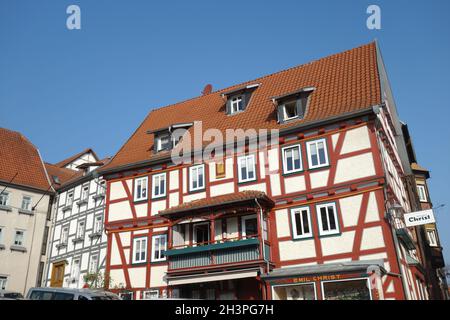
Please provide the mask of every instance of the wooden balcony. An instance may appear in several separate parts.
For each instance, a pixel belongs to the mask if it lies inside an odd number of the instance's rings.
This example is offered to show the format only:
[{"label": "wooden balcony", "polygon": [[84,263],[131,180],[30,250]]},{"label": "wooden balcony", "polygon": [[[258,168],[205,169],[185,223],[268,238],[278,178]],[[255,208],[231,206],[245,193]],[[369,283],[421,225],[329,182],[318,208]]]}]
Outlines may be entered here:
[{"label": "wooden balcony", "polygon": [[169,265],[169,271],[176,271],[204,269],[208,269],[216,267],[224,266],[256,264],[263,262],[265,256],[269,261],[270,251],[269,245],[265,242],[263,250],[260,250],[261,240],[256,237],[244,239],[230,239],[209,243],[186,247],[176,248],[166,251],[165,255],[168,257]]}]

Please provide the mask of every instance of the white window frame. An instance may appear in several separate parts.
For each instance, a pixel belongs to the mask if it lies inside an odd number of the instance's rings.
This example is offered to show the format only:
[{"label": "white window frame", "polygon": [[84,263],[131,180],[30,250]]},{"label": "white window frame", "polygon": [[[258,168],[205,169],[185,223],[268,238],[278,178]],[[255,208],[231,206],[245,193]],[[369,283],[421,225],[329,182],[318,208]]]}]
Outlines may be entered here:
[{"label": "white window frame", "polygon": [[[84,238],[85,233],[86,229],[86,221],[84,220],[79,220],[77,223],[76,238],[79,239]],[[81,230],[80,225],[82,225],[82,233]]]},{"label": "white window frame", "polygon": [[[62,244],[66,244],[68,243],[69,233],[69,227],[67,226],[61,228],[61,232],[60,243]],[[64,232],[64,230],[67,230],[67,232]]]},{"label": "white window frame", "polygon": [[[66,202],[66,206],[69,206],[73,204],[74,196],[74,191],[71,191],[67,193]],[[70,202],[69,200],[70,198]]]},{"label": "white window frame", "polygon": [[[243,216],[241,218],[241,229],[242,227],[241,233],[243,238],[245,238],[247,237],[246,230],[246,224],[247,220],[253,219],[257,219],[257,224],[258,222],[257,215],[255,214],[251,215],[249,215]],[[260,230],[258,229],[261,228],[257,226],[258,231],[257,234],[258,234]],[[254,237],[258,235],[252,235]]]},{"label": "white window frame", "polygon": [[[318,139],[306,142],[307,153],[308,161],[308,165],[309,169],[313,169],[318,168],[325,167],[329,165],[329,157],[328,153],[327,142],[325,138],[320,138],[322,139]],[[324,146],[325,156],[325,163],[321,164],[319,162],[316,166],[312,164],[312,159],[311,146],[315,144],[317,148],[317,144],[321,142],[323,142]],[[318,162],[319,160],[319,156],[317,152]]]},{"label": "white window frame", "polygon": [[[283,115],[283,120],[286,121],[287,121],[299,118],[299,116],[297,108],[298,99],[294,99],[296,100],[292,100],[285,102],[287,103],[283,103],[282,107]],[[294,103],[294,108],[296,115],[289,117],[287,116],[286,107],[287,104],[292,104],[290,103]]]},{"label": "white window frame", "polygon": [[[27,195],[23,195],[22,198],[21,208],[22,210],[31,211],[32,207],[32,197]],[[27,207],[24,207],[24,204],[27,204]]]},{"label": "white window frame", "polygon": [[163,150],[162,146],[162,138],[165,137],[163,138],[167,137],[169,145],[169,148],[167,149],[170,149],[170,144],[172,140],[171,137],[170,133],[163,133],[159,135],[158,135],[155,137],[156,141],[156,151],[158,152],[164,150],[168,150],[165,148]]},{"label": "white window frame", "polygon": [[[138,237],[135,237],[133,240],[132,261],[133,265],[134,264],[147,262],[148,248],[148,237],[146,236],[142,236]],[[142,245],[141,241],[144,241],[145,245],[144,246],[144,258],[141,258],[142,251]],[[139,253],[139,259],[136,259],[136,253]],[[139,241],[139,247],[138,244],[137,244]],[[138,252],[136,251],[139,250]]]},{"label": "white window frame", "polygon": [[[203,164],[199,164],[201,165],[197,165],[189,167],[189,191],[195,191],[204,190],[206,181],[205,174],[205,165]],[[203,170],[202,171],[202,177],[203,177],[202,181],[202,185],[200,188],[199,183],[200,181],[198,177],[199,177],[199,169]],[[194,183],[194,177],[198,178],[197,179],[197,186],[195,189],[193,185]]]},{"label": "white window frame", "polygon": [[[25,245],[25,232],[27,231],[20,229],[16,229],[14,235],[14,244],[15,246],[19,246],[24,247]],[[17,237],[19,231],[20,233],[21,231],[22,235],[21,243],[19,244],[15,243],[17,242]]]},{"label": "white window frame", "polygon": [[[89,263],[88,272],[89,273],[96,273],[98,268],[99,258],[99,254],[97,253],[93,253],[95,254],[91,254]],[[96,259],[93,258],[96,257]]]},{"label": "white window frame", "polygon": [[[239,183],[249,182],[258,180],[257,179],[257,178],[256,157],[254,153],[249,155],[241,156],[237,158],[238,166],[237,164],[238,172],[238,177]],[[242,170],[241,161],[245,158],[245,162],[247,171],[247,179],[242,179]],[[248,163],[249,165],[249,159],[252,159],[253,163],[253,169],[254,177],[252,178],[248,178],[249,168]]]},{"label": "white window frame", "polygon": [[[78,258],[73,258],[71,268],[71,278],[78,281],[80,275],[81,269],[81,257],[76,257]],[[78,261],[78,263],[75,263],[75,261]],[[75,270],[75,266],[77,267]]]},{"label": "white window frame", "polygon": [[[303,207],[298,207],[290,209],[290,214],[292,229],[292,238],[295,239],[302,239],[309,238],[313,237],[313,233],[311,221],[311,215],[309,206],[301,206]],[[301,221],[303,227],[303,221],[302,212],[306,210],[307,212],[308,224],[309,232],[304,234],[302,229],[303,234],[299,235],[298,233],[295,217],[296,214],[300,214]]]},{"label": "white window frame", "polygon": [[0,195],[1,198],[5,199],[5,203],[4,204],[0,204],[0,205],[7,206],[9,205],[9,192],[3,191],[5,192],[1,192]]},{"label": "white window frame", "polygon": [[86,185],[82,186],[81,190],[80,199],[81,201],[88,200],[89,196],[89,185]]},{"label": "white window frame", "polygon": [[98,193],[100,195],[105,195],[106,191],[106,181],[102,180],[98,186],[98,190],[99,188]]},{"label": "white window frame", "polygon": [[[301,150],[301,145],[299,144],[295,144],[297,145],[291,145],[283,147],[282,148],[283,171],[284,174],[288,174],[292,173],[299,172],[303,171],[303,164]],[[294,149],[296,148],[298,150],[299,154],[300,168],[296,169],[288,170],[288,166],[286,154],[286,151],[290,149]],[[294,168],[294,163],[293,166]]]},{"label": "white window frame", "polygon": [[152,244],[151,257],[151,261],[154,262],[165,261],[166,259],[166,257],[161,257],[161,252],[159,258],[155,258],[155,253],[157,250],[157,248],[155,246],[155,239],[158,238],[164,238],[164,248],[161,248],[161,239],[159,242],[159,246],[158,251],[163,251],[167,250],[167,235],[165,234],[159,234],[161,235],[156,235],[152,236]]},{"label": "white window frame", "polygon": [[[426,230],[429,246],[432,247],[438,247],[438,242],[437,233],[435,229],[428,229]],[[430,234],[434,235],[432,236],[434,237],[430,237]]]},{"label": "white window frame", "polygon": [[[332,235],[339,234],[340,232],[340,228],[336,203],[332,202],[328,202],[330,203],[324,203],[316,205],[316,213],[318,221],[319,233],[320,236]],[[326,230],[328,231],[323,230],[323,226],[322,222],[321,211],[320,213],[321,208],[326,208],[327,211],[329,206],[333,207],[334,216],[336,228],[336,230]],[[328,210],[327,212],[327,220],[328,218]],[[329,220],[328,223],[329,225]]]},{"label": "white window frame", "polygon": [[428,202],[427,197],[425,185],[417,185],[417,190],[420,202]]},{"label": "white window frame", "polygon": [[103,231],[103,219],[102,215],[96,215],[94,219],[94,233],[99,233]]},{"label": "white window frame", "polygon": [[8,277],[6,276],[0,276],[0,290],[6,290],[8,282]]},{"label": "white window frame", "polygon": [[[133,191],[134,197],[134,201],[140,201],[147,200],[148,198],[148,178],[146,175],[145,177],[141,177],[134,179],[134,193]],[[138,188],[139,184],[141,187],[141,191],[139,195],[138,191]],[[141,195],[143,194],[143,190],[145,190],[145,196]],[[139,183],[144,182],[141,184]]]},{"label": "white window frame", "polygon": [[[237,95],[230,98],[230,114],[236,114],[236,113],[244,111],[245,108],[244,103],[244,96],[242,95]],[[242,109],[239,108],[239,104],[242,103]]]},{"label": "white window frame", "polygon": [[[166,172],[162,173],[152,175],[152,199],[155,199],[165,197],[167,192],[167,179]],[[160,179],[160,177],[164,177],[164,193],[162,193],[156,194],[155,189],[156,191],[156,184],[155,180]],[[159,185],[160,187],[160,180],[158,180]]]}]

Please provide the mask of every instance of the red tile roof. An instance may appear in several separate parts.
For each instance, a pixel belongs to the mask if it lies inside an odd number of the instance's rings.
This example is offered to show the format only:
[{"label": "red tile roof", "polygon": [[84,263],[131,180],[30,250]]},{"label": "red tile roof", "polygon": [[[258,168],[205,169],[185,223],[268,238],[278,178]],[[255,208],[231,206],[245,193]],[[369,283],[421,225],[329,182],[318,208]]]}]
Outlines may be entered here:
[{"label": "red tile roof", "polygon": [[178,213],[217,206],[223,207],[224,205],[229,204],[237,203],[255,199],[261,200],[270,206],[273,206],[273,202],[264,192],[258,191],[249,190],[240,192],[229,194],[213,197],[200,199],[178,205],[159,212],[160,215],[167,215],[171,214]]},{"label": "red tile roof", "polygon": [[[107,170],[164,156],[163,152],[156,155],[152,153],[153,135],[145,133],[149,130],[154,130],[167,127],[173,124],[202,121],[203,129],[216,128],[222,131],[229,128],[253,129],[268,128],[284,128],[302,123],[306,123],[364,109],[381,103],[381,93],[377,62],[377,54],[376,43],[371,43],[354,49],[326,57],[319,60],[295,67],[192,99],[151,111],[142,123],[114,157],[110,163],[101,169]],[[311,95],[309,105],[304,119],[287,123],[281,125],[277,123],[276,109],[272,101],[272,97],[281,96],[306,87],[314,87],[315,91]],[[225,93],[250,84],[261,84],[254,92],[245,112],[230,116],[225,114],[225,102],[221,95]]]},{"label": "red tile roof", "polygon": [[[67,182],[77,177],[82,176],[83,172],[82,171],[74,170],[66,168],[61,168],[55,165],[47,163],[45,163],[45,165],[46,169],[55,189],[59,188]],[[60,183],[59,184],[53,179],[54,175],[58,178]]]},{"label": "red tile roof", "polygon": [[92,153],[97,160],[98,160],[98,158],[94,151],[90,148],[88,148],[72,156],[57,163],[55,165],[59,167],[64,167],[73,161],[77,159],[83,155],[87,153]]},{"label": "red tile roof", "polygon": [[5,182],[10,182],[17,172],[17,175],[11,183],[38,189],[45,191],[49,189],[50,183],[43,163],[38,150],[28,139],[18,132],[9,130],[4,128],[0,128],[0,183]]}]

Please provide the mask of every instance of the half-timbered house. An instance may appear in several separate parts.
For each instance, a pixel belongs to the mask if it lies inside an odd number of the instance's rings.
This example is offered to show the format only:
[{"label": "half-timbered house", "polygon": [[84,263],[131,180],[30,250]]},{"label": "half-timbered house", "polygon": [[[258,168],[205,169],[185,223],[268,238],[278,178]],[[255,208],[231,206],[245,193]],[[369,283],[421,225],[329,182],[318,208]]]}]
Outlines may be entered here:
[{"label": "half-timbered house", "polygon": [[[405,225],[402,214],[411,211],[411,188],[404,178],[412,175],[399,119],[378,45],[372,43],[215,92],[205,91],[202,96],[151,111],[142,123],[110,162],[100,170],[107,182],[105,224],[108,246],[106,269],[112,288],[129,298],[176,297],[214,299],[426,299],[426,283],[413,234]],[[222,156],[205,161],[195,156],[204,151],[211,140],[210,129],[225,135],[227,129],[260,130],[276,130],[278,137],[259,144],[257,150],[251,149],[249,137],[237,142]],[[203,142],[192,147],[184,162],[174,162],[171,150],[203,136]],[[259,130],[256,141],[263,140]]]},{"label": "half-timbered house", "polygon": [[56,164],[46,164],[47,171],[53,180],[57,194],[53,204],[52,224],[49,236],[48,257],[44,279],[44,285],[54,287],[81,288],[87,286],[102,287],[106,253],[106,235],[103,227],[106,189],[104,180],[98,174],[98,170],[107,160],[99,160],[96,154],[91,149],[87,149],[75,155]]}]

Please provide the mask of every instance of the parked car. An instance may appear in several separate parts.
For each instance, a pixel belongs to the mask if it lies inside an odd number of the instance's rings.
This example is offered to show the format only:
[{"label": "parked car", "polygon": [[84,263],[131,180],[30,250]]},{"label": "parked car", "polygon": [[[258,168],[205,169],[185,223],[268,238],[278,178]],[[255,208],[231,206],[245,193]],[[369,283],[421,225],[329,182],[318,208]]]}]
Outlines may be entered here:
[{"label": "parked car", "polygon": [[4,290],[0,290],[0,300],[21,300],[24,298],[22,294],[17,292],[10,291]]},{"label": "parked car", "polygon": [[28,293],[26,298],[29,300],[122,300],[116,294],[106,291],[94,289],[81,289],[59,288],[48,287],[42,288],[31,288]]}]

